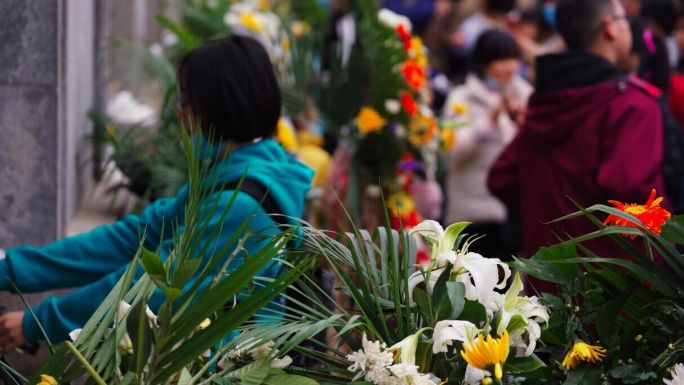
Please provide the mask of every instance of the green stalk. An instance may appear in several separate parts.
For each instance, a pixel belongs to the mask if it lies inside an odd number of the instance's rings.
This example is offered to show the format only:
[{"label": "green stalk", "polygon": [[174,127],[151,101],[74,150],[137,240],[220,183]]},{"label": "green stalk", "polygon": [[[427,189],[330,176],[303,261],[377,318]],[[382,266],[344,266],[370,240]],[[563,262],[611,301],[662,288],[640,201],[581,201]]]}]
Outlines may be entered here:
[{"label": "green stalk", "polygon": [[70,341],[66,341],[65,344],[66,346],[74,355],[84,367],[98,385],[107,385],[105,381],[103,380],[95,370],[75,347]]}]

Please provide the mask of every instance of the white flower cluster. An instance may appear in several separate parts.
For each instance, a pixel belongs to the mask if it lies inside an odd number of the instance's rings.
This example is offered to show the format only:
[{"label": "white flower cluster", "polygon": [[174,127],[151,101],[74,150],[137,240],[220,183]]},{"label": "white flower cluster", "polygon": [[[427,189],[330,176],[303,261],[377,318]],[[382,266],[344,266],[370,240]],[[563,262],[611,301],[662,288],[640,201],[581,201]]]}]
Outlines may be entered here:
[{"label": "white flower cluster", "polygon": [[672,379],[663,379],[663,382],[667,385],[684,385],[684,364],[678,362],[670,373],[672,377]]},{"label": "white flower cluster", "polygon": [[386,344],[378,341],[369,341],[364,334],[362,341],[362,349],[352,353],[346,357],[353,364],[347,368],[352,372],[359,372],[355,380],[363,376],[365,380],[377,385],[437,385],[432,375],[420,373],[416,365],[401,363],[395,364],[392,351],[387,348]]},{"label": "white flower cluster", "polygon": [[[269,341],[262,343],[261,340],[248,340],[239,344],[232,350],[226,353],[219,361],[217,365],[220,369],[225,369],[236,363],[254,361],[267,358],[271,355],[277,355],[278,351],[275,347],[275,341]],[[274,358],[271,362],[271,368],[283,369],[291,365],[293,360],[288,355],[281,358]]]},{"label": "white flower cluster", "polygon": [[157,117],[155,111],[149,106],[139,102],[130,91],[121,91],[115,95],[107,105],[107,114],[115,123],[123,125],[136,125],[151,126],[156,123]]},{"label": "white flower cluster", "polygon": [[274,64],[281,76],[281,80],[288,82],[294,81],[290,68],[292,61],[290,38],[283,28],[280,18],[274,13],[269,10],[270,4],[268,1],[260,0],[245,0],[240,2],[231,4],[229,12],[224,17],[224,22],[230,29],[232,33],[244,35],[255,38],[261,42],[266,49]]},{"label": "white flower cluster", "polygon": [[405,16],[396,13],[388,9],[381,9],[378,13],[378,20],[384,25],[394,30],[396,30],[400,25],[403,26],[407,33],[412,33],[412,24],[409,18]]},{"label": "white flower cluster", "polygon": [[[511,325],[511,321],[516,320],[515,328],[509,331],[512,344],[525,349],[524,355],[529,357],[534,351],[537,341],[541,336],[541,325],[549,321],[548,310],[540,304],[537,297],[520,296],[524,285],[517,274],[505,295],[497,291],[504,289],[511,275],[509,267],[498,259],[484,257],[477,253],[453,250],[454,244],[464,225],[459,223],[451,225],[445,230],[436,221],[424,221],[412,230],[412,234],[420,235],[433,245],[428,290],[432,291],[440,275],[445,272],[447,265],[451,263],[451,280],[462,283],[465,287],[465,296],[467,300],[480,302],[486,310],[488,321],[479,327],[467,321],[449,320],[438,322],[435,327],[433,353],[446,352],[454,340],[464,342],[474,338],[480,332],[489,333],[490,321],[496,321],[496,331],[498,336]],[[409,278],[409,292],[411,293],[416,286],[425,281],[426,273],[418,271]]]}]

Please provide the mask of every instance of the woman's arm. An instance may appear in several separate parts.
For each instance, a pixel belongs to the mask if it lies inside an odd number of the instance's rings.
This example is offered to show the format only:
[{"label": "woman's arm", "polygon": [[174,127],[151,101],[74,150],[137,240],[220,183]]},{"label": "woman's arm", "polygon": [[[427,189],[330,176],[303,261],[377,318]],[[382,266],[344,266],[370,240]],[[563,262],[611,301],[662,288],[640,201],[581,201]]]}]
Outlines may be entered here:
[{"label": "woman's arm", "polygon": [[165,235],[170,235],[171,225],[175,219],[178,204],[176,198],[164,198],[147,207],[140,215],[130,215],[113,224],[100,226],[89,232],[59,240],[44,247],[22,246],[7,249],[5,258],[0,261],[0,290],[13,290],[13,282],[19,291],[28,293],[63,288],[81,286],[95,281],[118,269],[130,261],[139,247],[143,235],[147,244],[154,248]]}]

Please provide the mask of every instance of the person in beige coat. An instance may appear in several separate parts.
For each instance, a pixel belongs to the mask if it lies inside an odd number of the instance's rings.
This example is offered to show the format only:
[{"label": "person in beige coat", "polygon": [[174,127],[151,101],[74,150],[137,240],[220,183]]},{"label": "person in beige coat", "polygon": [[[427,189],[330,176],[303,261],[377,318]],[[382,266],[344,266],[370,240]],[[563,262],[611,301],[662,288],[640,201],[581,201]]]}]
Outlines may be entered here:
[{"label": "person in beige coat", "polygon": [[520,50],[513,38],[504,31],[490,30],[481,35],[477,41],[472,56],[472,70],[467,77],[465,83],[451,91],[444,106],[443,117],[465,119],[468,123],[456,131],[456,144],[448,155],[446,190],[447,205],[445,216],[446,223],[465,221],[472,222],[468,233],[485,236],[474,244],[472,250],[489,257],[507,258],[513,252],[504,241],[504,227],[508,219],[505,206],[487,190],[486,181],[489,170],[498,156],[514,137],[520,124],[524,118],[524,109],[533,88],[518,75],[520,63]]}]

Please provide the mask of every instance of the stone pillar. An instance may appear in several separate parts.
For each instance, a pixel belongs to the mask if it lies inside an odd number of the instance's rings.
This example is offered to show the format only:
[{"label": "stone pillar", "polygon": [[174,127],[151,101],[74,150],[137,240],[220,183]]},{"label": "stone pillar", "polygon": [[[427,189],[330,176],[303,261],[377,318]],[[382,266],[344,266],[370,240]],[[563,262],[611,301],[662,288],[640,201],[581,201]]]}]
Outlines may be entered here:
[{"label": "stone pillar", "polygon": [[[67,222],[73,215],[79,199],[86,191],[90,179],[88,145],[83,138],[91,129],[86,114],[92,106],[94,95],[95,8],[94,1],[67,0],[1,0],[0,8],[4,21],[0,25],[0,127],[0,247],[6,248],[21,244],[43,245],[63,236]],[[35,358],[19,357],[9,354],[8,359],[19,371],[31,375],[40,367],[45,354]],[[23,309],[25,304],[17,297],[4,294],[0,297],[0,304],[10,310]],[[33,306],[52,292],[26,296]]]},{"label": "stone pillar", "polygon": [[0,10],[4,20],[0,25],[0,98],[0,205],[0,246],[5,247],[23,243],[44,244],[63,235],[66,222],[74,213],[78,199],[85,189],[89,175],[81,175],[82,170],[87,169],[88,147],[84,137],[92,129],[86,113],[92,106],[94,95],[94,3],[77,1],[3,0],[0,4]]}]

